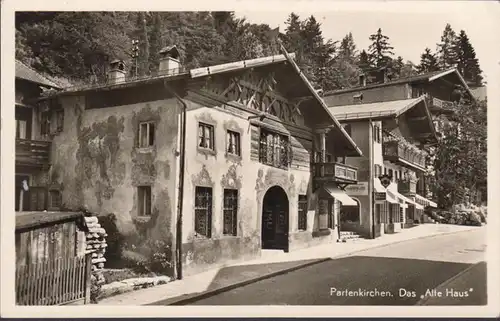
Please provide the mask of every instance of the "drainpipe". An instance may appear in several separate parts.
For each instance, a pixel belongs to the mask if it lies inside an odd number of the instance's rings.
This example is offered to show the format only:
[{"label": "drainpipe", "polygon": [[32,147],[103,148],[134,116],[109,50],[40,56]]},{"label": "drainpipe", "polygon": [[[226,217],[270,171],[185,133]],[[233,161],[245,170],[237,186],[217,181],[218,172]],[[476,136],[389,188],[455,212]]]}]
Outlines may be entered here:
[{"label": "drainpipe", "polygon": [[370,162],[369,160],[370,167],[369,174],[369,198],[371,201],[371,210],[372,224],[371,228],[372,232],[372,238],[374,239],[376,238],[375,229],[375,211],[374,188],[374,143],[373,138],[374,140],[373,134],[374,128],[373,123],[371,117],[369,120],[369,127],[370,129],[369,134],[369,138],[370,150],[369,154]]},{"label": "drainpipe", "polygon": [[181,135],[180,167],[179,172],[178,202],[177,210],[176,233],[176,261],[177,279],[181,280],[183,278],[182,267],[182,225],[183,204],[184,182],[185,160],[185,153],[186,121],[187,105],[185,101],[164,81],[164,86],[181,104],[183,109],[182,112]]}]

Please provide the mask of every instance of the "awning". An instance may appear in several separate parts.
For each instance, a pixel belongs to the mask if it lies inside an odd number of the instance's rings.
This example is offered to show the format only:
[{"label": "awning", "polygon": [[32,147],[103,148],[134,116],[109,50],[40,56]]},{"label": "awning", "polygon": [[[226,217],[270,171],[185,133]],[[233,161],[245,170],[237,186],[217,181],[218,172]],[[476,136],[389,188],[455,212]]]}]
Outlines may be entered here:
[{"label": "awning", "polygon": [[390,190],[383,187],[379,179],[374,179],[374,188],[376,193],[385,193],[386,198],[385,200],[390,203],[394,204],[398,204],[399,203],[397,199],[396,200],[396,195]]},{"label": "awning", "polygon": [[406,203],[414,205],[416,209],[418,209],[423,210],[424,208],[424,207],[413,200],[405,196],[400,194],[403,198]]},{"label": "awning", "polygon": [[355,200],[348,196],[346,192],[337,187],[333,185],[326,185],[322,188],[334,198],[342,203],[342,205],[347,206],[358,206],[358,204]]},{"label": "awning", "polygon": [[437,204],[434,202],[424,197],[417,194],[416,193],[416,198],[417,202],[421,204],[423,207],[428,206],[432,207],[437,208]]}]

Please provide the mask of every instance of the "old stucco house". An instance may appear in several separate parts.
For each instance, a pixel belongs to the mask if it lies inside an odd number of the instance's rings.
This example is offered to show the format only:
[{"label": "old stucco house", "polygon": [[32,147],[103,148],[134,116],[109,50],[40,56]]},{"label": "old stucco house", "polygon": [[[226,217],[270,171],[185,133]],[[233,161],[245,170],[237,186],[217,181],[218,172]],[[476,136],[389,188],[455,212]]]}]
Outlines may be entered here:
[{"label": "old stucco house", "polygon": [[195,69],[187,71],[179,63],[179,54],[174,46],[163,50],[158,74],[149,77],[128,79],[123,61],[113,61],[107,84],[67,89],[50,98],[64,109],[64,128],[51,142],[58,147],[53,150],[50,178],[61,188],[62,204],[67,208],[85,207],[96,213],[115,213],[120,233],[131,238],[163,239],[171,244],[177,275],[189,274],[229,261],[257,257],[263,249],[288,251],[316,244],[336,241],[339,237],[337,225],[340,206],[356,204],[342,189],[357,182],[357,168],[345,164],[345,157],[360,157],[361,151],[335,118],[288,53],[279,55]]},{"label": "old stucco house", "polygon": [[356,231],[366,236],[376,237],[384,233],[394,233],[416,222],[422,223],[428,219],[424,214],[424,206],[437,207],[436,203],[428,198],[432,198],[426,178],[426,172],[432,171],[430,155],[440,136],[442,129],[448,122],[447,115],[453,112],[453,103],[460,99],[460,88],[470,95],[470,90],[456,68],[389,81],[386,77],[380,77],[380,82],[366,85],[365,75],[360,77],[360,86],[352,88],[326,93],[324,99],[329,107],[330,112],[343,124],[363,153],[363,157],[348,158],[346,163],[359,168],[358,184],[348,186],[346,190],[351,197],[356,199],[358,206],[342,209],[341,229]]}]

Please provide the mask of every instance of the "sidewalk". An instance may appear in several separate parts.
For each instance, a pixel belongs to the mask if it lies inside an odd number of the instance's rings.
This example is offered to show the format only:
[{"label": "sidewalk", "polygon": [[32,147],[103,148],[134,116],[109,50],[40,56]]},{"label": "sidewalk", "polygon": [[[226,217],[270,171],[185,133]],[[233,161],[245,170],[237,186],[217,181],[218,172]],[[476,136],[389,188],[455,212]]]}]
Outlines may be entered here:
[{"label": "sidewalk", "polygon": [[353,253],[417,238],[429,237],[481,228],[481,227],[433,224],[423,224],[412,228],[406,229],[399,233],[385,235],[376,239],[360,239],[343,243],[331,243],[294,251],[288,253],[273,251],[263,250],[261,258],[216,268],[163,285],[118,295],[100,300],[99,305],[148,305],[160,301],[162,305],[182,304],[195,297],[206,296],[241,286],[307,266],[331,259],[349,255]]}]

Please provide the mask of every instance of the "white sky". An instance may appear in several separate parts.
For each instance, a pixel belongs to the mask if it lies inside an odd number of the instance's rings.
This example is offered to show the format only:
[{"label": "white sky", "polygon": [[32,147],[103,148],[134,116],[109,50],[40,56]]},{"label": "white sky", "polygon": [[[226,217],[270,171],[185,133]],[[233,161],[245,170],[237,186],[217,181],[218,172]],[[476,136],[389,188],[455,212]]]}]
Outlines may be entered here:
[{"label": "white sky", "polygon": [[[423,1],[414,5],[410,2],[405,1],[377,3],[378,10],[361,6],[362,2],[354,1],[350,5],[333,1],[327,6],[322,6],[322,11],[290,7],[283,11],[236,11],[237,17],[246,17],[249,22],[269,24],[271,28],[279,26],[282,33],[286,27],[285,22],[291,11],[295,12],[303,20],[312,14],[321,24],[324,39],[341,40],[348,32],[352,32],[358,50],[367,49],[370,43],[368,37],[380,27],[385,35],[389,37],[390,42],[394,49],[395,56],[401,55],[405,59],[418,64],[424,50],[427,46],[434,52],[444,30],[446,23],[450,23],[457,34],[463,29],[470,39],[485,75],[488,75],[488,64],[497,64],[499,59],[494,49],[498,48],[499,40],[498,34],[500,30],[498,22],[500,18],[498,11],[490,8],[491,3],[478,2],[472,3],[442,2],[436,1],[432,3]],[[357,8],[353,8],[352,4],[358,4]]]}]

